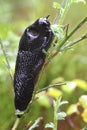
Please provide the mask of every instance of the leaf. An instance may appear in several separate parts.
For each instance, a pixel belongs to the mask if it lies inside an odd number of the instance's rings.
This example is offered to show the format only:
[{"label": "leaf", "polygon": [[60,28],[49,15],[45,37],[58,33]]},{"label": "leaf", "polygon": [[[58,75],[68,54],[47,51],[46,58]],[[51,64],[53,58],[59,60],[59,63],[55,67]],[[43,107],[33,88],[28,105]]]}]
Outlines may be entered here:
[{"label": "leaf", "polygon": [[54,107],[56,111],[60,106],[61,106],[68,103],[68,101],[61,101],[61,98],[63,97],[60,97],[56,99],[56,102],[54,99]]},{"label": "leaf", "polygon": [[53,104],[55,112],[56,112],[59,107],[59,105],[61,101],[61,98],[63,97],[58,97],[60,98],[56,98],[56,102],[54,99],[53,102],[54,106]]},{"label": "leaf", "polygon": [[32,130],[40,125],[38,125],[42,119],[42,117],[39,117],[35,122],[28,130]]},{"label": "leaf", "polygon": [[59,107],[65,104],[68,104],[68,101],[61,101],[59,105]]},{"label": "leaf", "polygon": [[48,122],[45,126],[45,128],[54,128],[54,125],[51,121],[49,124]]},{"label": "leaf", "polygon": [[56,24],[52,25],[51,24],[51,28],[56,38],[57,36],[58,40],[60,40],[64,38],[64,33],[62,27]]},{"label": "leaf", "polygon": [[63,9],[62,8],[62,7],[59,3],[55,2],[53,2],[53,7],[59,10]]},{"label": "leaf", "polygon": [[66,113],[65,112],[61,112],[56,114],[56,119],[59,120],[64,120],[65,116],[66,118]]}]

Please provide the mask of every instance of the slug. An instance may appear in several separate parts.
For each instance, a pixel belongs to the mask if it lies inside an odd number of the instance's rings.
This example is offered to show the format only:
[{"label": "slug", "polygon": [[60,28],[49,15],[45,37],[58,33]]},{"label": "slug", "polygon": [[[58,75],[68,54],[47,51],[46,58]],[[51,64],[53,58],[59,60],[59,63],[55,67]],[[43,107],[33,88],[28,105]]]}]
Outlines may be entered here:
[{"label": "slug", "polygon": [[16,110],[21,111],[27,110],[26,109],[27,107],[32,98],[32,96],[34,89],[34,85],[35,87],[37,77],[45,61],[46,55],[42,50],[45,49],[47,51],[50,46],[51,43],[53,38],[53,33],[50,27],[50,23],[47,16],[46,18],[40,18],[33,23],[33,24],[26,28],[21,38],[19,43],[19,47],[16,61],[14,77],[14,86],[15,100],[14,98],[15,106]]}]

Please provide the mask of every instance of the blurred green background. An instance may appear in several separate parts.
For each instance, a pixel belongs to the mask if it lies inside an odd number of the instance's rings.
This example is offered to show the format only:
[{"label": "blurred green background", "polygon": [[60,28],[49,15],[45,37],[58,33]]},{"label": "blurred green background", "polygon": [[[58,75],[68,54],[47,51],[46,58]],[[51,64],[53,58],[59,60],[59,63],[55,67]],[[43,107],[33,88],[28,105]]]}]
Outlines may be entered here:
[{"label": "blurred green background", "polygon": [[[72,116],[68,116],[70,121],[73,123],[73,127],[67,122],[68,118],[63,122],[65,123],[66,121],[67,127],[64,123],[65,127],[64,130],[81,130],[81,129],[87,121],[87,101],[86,103],[87,96],[86,98],[87,92],[87,40],[84,40],[73,47],[72,49],[57,55],[45,69],[38,83],[39,88],[45,87],[46,86],[52,83],[56,83],[61,82],[68,81],[68,84],[54,89],[49,89],[47,93],[43,93],[43,95],[39,95],[39,100],[38,100],[32,104],[32,108],[28,114],[23,118],[18,128],[18,130],[23,130],[23,129],[27,130],[28,129],[24,126],[30,121],[35,121],[39,116],[43,117],[43,121],[40,124],[39,128],[36,129],[38,130],[44,130],[44,124],[48,122],[53,121],[53,115],[52,98],[62,95],[64,100],[70,101],[69,102],[69,104],[65,107],[63,108],[65,112],[66,112]],[[12,71],[13,75],[14,74],[15,62],[18,49],[19,41],[22,34],[26,27],[33,23],[37,18],[48,16],[46,15],[50,14],[50,18],[51,23],[53,22],[56,15],[56,11],[53,7],[53,4],[54,0],[23,0],[25,1],[17,0],[18,1],[10,0],[0,0],[0,38],[2,39],[3,45],[7,55]],[[15,114],[14,101],[14,96],[12,83],[8,70],[6,66],[5,58],[2,51],[2,50],[0,45],[0,130],[11,130],[12,126],[13,125],[16,118]],[[69,24],[69,31],[83,18],[87,15],[87,4],[85,5],[81,3],[77,4],[73,4],[70,9],[65,20],[64,24]],[[82,33],[83,34],[87,33],[87,24],[85,24],[73,35],[72,40],[77,37],[82,36]],[[62,130],[61,123],[60,121],[59,130]],[[79,110],[78,106],[79,106],[81,110]],[[61,0],[60,1],[57,2],[61,2]],[[72,115],[75,114],[74,116]]]}]

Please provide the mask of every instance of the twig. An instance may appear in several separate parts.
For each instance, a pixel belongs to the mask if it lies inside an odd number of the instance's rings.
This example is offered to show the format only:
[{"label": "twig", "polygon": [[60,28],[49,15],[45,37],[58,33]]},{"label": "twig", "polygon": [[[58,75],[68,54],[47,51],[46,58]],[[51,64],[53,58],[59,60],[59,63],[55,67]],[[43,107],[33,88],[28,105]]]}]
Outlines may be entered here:
[{"label": "twig", "polygon": [[59,44],[61,45],[59,45],[57,50],[60,51],[60,49],[66,42],[78,29],[86,22],[87,22],[87,17],[85,17],[74,29],[70,32],[68,36],[64,38],[64,40]]},{"label": "twig", "polygon": [[[53,84],[43,88],[43,89],[38,90],[34,90],[32,98],[32,102],[31,102],[30,103],[28,108],[26,112],[24,113],[28,113],[30,109],[30,105],[32,105],[32,103],[33,102],[37,100],[37,98],[35,98],[35,96],[36,94],[46,90],[52,87],[57,87],[58,86],[65,85],[67,83],[65,82],[66,83]],[[37,89],[37,86],[36,87]]]},{"label": "twig", "polygon": [[68,32],[69,24],[67,24],[66,28],[66,32],[65,37],[67,37],[68,36]]},{"label": "twig", "polygon": [[52,87],[55,87],[67,84],[65,83],[61,83],[57,84],[53,84],[46,87],[42,89],[37,91],[36,94],[46,90]]},{"label": "twig", "polygon": [[0,38],[0,40],[1,48],[3,52],[4,58],[5,56],[6,63],[10,76],[12,80],[13,83],[13,78],[11,69],[7,56],[4,48],[2,42]]},{"label": "twig", "polygon": [[16,130],[20,122],[20,119],[22,118],[17,118],[11,130]]},{"label": "twig", "polygon": [[60,49],[60,51],[63,51],[68,49],[75,44],[87,38],[87,34],[86,34],[81,37],[74,40],[70,42],[65,46]]},{"label": "twig", "polygon": [[[58,10],[55,18],[53,24],[57,24],[59,19],[60,19],[60,15],[61,17],[60,12],[59,10]],[[62,8],[64,8],[65,4],[66,4],[66,0],[62,0],[64,1],[61,3]]]},{"label": "twig", "polygon": [[64,10],[62,14],[61,15],[60,19],[59,20],[59,24],[62,25],[64,21],[66,15],[71,5],[71,2],[68,0],[64,0],[64,2],[63,6]]},{"label": "twig", "polygon": [[[47,59],[47,60],[44,65],[45,66],[47,66],[51,59],[57,55],[59,51],[60,53],[62,51],[61,47],[62,49],[62,47],[73,34],[86,22],[87,22],[87,17],[86,17],[78,24],[77,25],[69,34],[65,35],[65,37],[62,41],[58,46],[56,50],[52,53],[51,54]],[[77,42],[82,41],[81,40],[82,39],[86,39],[84,38],[83,38],[85,36],[82,36],[82,38],[80,39],[79,38],[78,41],[77,41],[76,40],[74,44],[73,41],[71,46],[75,44]],[[68,32],[68,28],[67,26],[67,30]],[[67,33],[67,32],[66,31],[66,33]],[[53,40],[53,42],[54,42],[54,41]],[[66,49],[67,49],[67,48],[66,47]],[[63,51],[64,51],[65,50],[63,50]]]},{"label": "twig", "polygon": [[41,117],[39,117],[35,122],[28,130],[32,130],[37,127],[40,126],[38,125],[43,118]]}]

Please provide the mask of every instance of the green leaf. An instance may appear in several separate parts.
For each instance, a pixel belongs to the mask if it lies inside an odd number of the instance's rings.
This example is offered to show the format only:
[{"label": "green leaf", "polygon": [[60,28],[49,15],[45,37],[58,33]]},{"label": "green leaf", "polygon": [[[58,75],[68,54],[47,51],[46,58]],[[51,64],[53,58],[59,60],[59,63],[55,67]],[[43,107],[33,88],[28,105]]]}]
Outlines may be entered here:
[{"label": "green leaf", "polygon": [[62,8],[62,7],[59,3],[55,2],[53,2],[53,7],[59,10],[63,9]]},{"label": "green leaf", "polygon": [[56,119],[59,120],[64,120],[65,116],[66,118],[66,113],[65,112],[61,112],[56,114]]},{"label": "green leaf", "polygon": [[63,97],[60,97],[56,99],[56,100],[57,101],[53,100],[54,108],[56,111],[59,107],[59,103],[60,105],[61,99]]},{"label": "green leaf", "polygon": [[57,36],[58,40],[60,40],[64,38],[64,33],[62,27],[56,24],[52,25],[51,24],[51,28],[56,38]]},{"label": "green leaf", "polygon": [[54,106],[56,109],[56,110],[61,106],[68,103],[68,101],[61,101],[61,98],[63,97],[60,97],[56,99],[57,101],[54,100]]},{"label": "green leaf", "polygon": [[36,120],[35,120],[34,124],[27,130],[32,130],[40,125],[37,124],[39,124],[42,118],[43,117],[40,117]]},{"label": "green leaf", "polygon": [[68,101],[61,101],[59,105],[60,106],[65,105],[63,104],[68,104]]},{"label": "green leaf", "polygon": [[49,124],[48,122],[45,126],[45,128],[54,128],[54,125],[51,121]]}]

